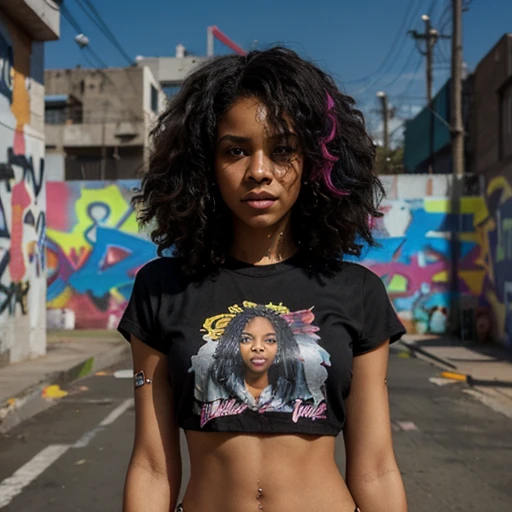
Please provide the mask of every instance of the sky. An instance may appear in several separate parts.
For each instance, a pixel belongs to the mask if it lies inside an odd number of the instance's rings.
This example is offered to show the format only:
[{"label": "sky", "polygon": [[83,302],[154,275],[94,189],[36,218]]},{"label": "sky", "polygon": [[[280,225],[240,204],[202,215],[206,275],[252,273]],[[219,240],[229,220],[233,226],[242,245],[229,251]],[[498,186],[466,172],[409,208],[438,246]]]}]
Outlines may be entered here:
[{"label": "sky", "polygon": [[[208,25],[215,25],[244,49],[264,49],[275,44],[288,46],[331,73],[344,91],[355,97],[366,116],[370,130],[377,139],[380,126],[376,93],[381,90],[387,92],[396,115],[391,127],[398,126],[403,119],[413,117],[426,102],[425,61],[407,30],[425,30],[421,14],[430,13],[433,26],[443,35],[451,32],[451,0],[258,0],[254,1],[210,0],[182,1],[158,0],[64,0],[65,7],[75,21],[74,28],[63,15],[60,40],[46,44],[46,68],[90,67],[95,61],[92,55],[79,49],[74,40],[79,28],[89,39],[91,48],[109,67],[127,66],[128,62],[91,21],[82,8],[91,3],[116,37],[127,56],[133,60],[136,56],[174,56],[177,43],[184,44],[188,52],[199,55],[206,55],[206,33]],[[463,0],[468,7],[463,18],[464,59],[470,72],[506,32],[512,32],[512,0]],[[434,90],[438,89],[449,76],[450,40],[440,40],[435,47]],[[231,51],[216,40],[214,54],[224,54]]]}]

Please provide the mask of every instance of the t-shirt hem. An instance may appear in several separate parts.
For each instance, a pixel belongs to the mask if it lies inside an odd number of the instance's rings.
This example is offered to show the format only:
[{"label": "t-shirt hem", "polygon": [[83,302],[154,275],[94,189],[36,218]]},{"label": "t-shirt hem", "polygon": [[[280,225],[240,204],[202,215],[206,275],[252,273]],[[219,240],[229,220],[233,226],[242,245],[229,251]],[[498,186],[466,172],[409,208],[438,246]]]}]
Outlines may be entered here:
[{"label": "t-shirt hem", "polygon": [[185,431],[212,432],[256,434],[281,435],[301,435],[330,436],[337,437],[343,428],[338,429],[324,424],[311,425],[308,427],[292,423],[276,424],[274,422],[270,428],[268,424],[264,425],[257,425],[253,424],[250,426],[244,425],[240,425],[240,422],[236,421],[236,425],[224,424],[219,424],[209,425],[202,428],[195,422],[179,422],[179,427]]}]

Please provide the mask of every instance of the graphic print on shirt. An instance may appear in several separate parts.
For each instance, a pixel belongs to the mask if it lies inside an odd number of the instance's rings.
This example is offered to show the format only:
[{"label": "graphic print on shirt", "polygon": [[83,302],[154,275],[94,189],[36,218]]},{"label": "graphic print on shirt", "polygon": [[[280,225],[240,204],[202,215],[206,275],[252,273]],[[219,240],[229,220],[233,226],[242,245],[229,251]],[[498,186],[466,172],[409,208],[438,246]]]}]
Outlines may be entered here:
[{"label": "graphic print on shirt", "polygon": [[308,418],[312,421],[326,418],[325,383],[328,375],[326,367],[330,366],[330,354],[319,345],[318,327],[313,324],[315,317],[312,308],[294,312],[282,305],[260,305],[245,301],[242,307],[236,305],[229,308],[229,312],[206,319],[201,330],[205,343],[191,359],[192,366],[189,371],[195,374],[194,396],[195,400],[194,412],[201,416],[200,427],[216,418],[241,414],[248,409],[262,414],[270,411],[290,414],[292,421],[298,422],[300,418]]}]

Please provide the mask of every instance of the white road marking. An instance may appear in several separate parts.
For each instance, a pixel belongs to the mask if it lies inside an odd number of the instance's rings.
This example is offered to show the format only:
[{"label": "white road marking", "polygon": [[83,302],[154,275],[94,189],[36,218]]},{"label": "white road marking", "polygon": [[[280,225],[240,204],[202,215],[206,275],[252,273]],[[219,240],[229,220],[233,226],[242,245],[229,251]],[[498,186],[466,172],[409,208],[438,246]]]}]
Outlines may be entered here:
[{"label": "white road marking", "polygon": [[417,431],[419,430],[415,423],[411,421],[397,421],[395,422],[400,429],[404,431]]},{"label": "white road marking", "polygon": [[123,370],[119,370],[113,373],[115,378],[125,379],[129,379],[134,377],[134,373],[132,369],[125,369]]},{"label": "white road marking", "polygon": [[131,398],[124,401],[112,411],[94,428],[84,434],[77,442],[72,445],[51,445],[45,448],[27,463],[16,471],[13,475],[0,483],[0,508],[7,506],[28,485],[40,475],[60,457],[71,448],[82,448],[87,446],[96,434],[115,422],[120,416],[134,404],[134,399]]},{"label": "white road marking", "polygon": [[433,377],[429,378],[430,382],[439,386],[443,386],[456,383],[457,382],[456,380],[439,377]]},{"label": "white road marking", "polygon": [[84,434],[77,442],[72,445],[73,448],[83,448],[87,446],[95,436],[107,426],[111,425],[118,418],[128,409],[133,406],[134,402],[134,398],[130,398],[123,402],[111,412],[108,416],[104,418],[100,424]]},{"label": "white road marking", "polygon": [[129,398],[131,399],[127,399],[123,402],[106,417],[99,425],[104,427],[111,424],[118,418],[127,410],[134,405],[134,398]]},{"label": "white road marking", "polygon": [[481,392],[473,388],[474,389],[464,389],[463,392],[467,394],[472,396],[496,412],[503,414],[508,417],[512,419],[512,408],[510,399],[504,399],[497,391],[490,388],[486,389],[485,392]]},{"label": "white road marking", "polygon": [[7,506],[21,491],[41,474],[71,447],[68,445],[50,445],[44,449],[23,466],[16,471],[12,476],[0,483],[0,508]]}]

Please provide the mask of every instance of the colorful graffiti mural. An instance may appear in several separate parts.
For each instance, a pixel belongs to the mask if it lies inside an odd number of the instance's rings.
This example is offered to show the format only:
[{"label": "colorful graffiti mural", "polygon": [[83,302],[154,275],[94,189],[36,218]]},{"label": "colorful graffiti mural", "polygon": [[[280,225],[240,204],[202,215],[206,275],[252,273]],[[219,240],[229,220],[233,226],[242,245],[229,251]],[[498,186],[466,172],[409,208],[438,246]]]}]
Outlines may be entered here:
[{"label": "colorful graffiti mural", "polygon": [[[460,202],[460,214],[453,214],[451,200],[447,197],[450,183],[441,175],[436,183],[426,182],[424,177],[401,176],[394,179],[407,181],[407,190],[416,187],[415,196],[425,185],[446,195],[400,199],[397,193],[382,204],[383,217],[375,221],[374,232],[381,247],[364,250],[361,263],[369,267],[383,279],[395,308],[410,333],[442,333],[446,330],[454,293],[458,293],[458,304],[474,313],[475,335],[487,340],[489,331],[505,345],[510,345],[512,333],[512,185],[503,178],[497,178],[489,183],[485,197],[463,197]],[[137,181],[113,182],[54,182],[47,185],[47,211],[48,309],[74,311],[76,328],[114,328],[130,295],[135,272],[145,263],[156,256],[155,246],[143,235],[139,234],[135,214],[130,202]],[[457,228],[459,233],[456,292],[452,286],[452,233]],[[27,202],[20,193],[19,203]]]},{"label": "colorful graffiti mural", "polygon": [[480,296],[481,303],[492,311],[495,337],[507,347],[512,349],[512,189],[511,180],[501,176],[489,180],[486,190],[486,209],[485,214],[477,228],[480,235],[486,242],[481,256],[486,265],[486,273]]},{"label": "colorful graffiti mural", "polygon": [[130,203],[133,189],[137,186],[137,181],[114,182],[50,182],[47,187],[48,207],[47,251],[48,265],[48,275],[47,308],[52,309],[69,309],[75,312],[75,328],[115,328],[130,295],[135,274],[142,265],[156,256],[156,247],[139,233],[135,212]]},{"label": "colorful graffiti mural", "polygon": [[28,356],[45,352],[45,327],[44,302],[46,286],[45,269],[45,235],[46,221],[45,212],[46,202],[44,180],[44,138],[31,127],[31,42],[19,30],[9,29],[0,19],[0,360],[13,362]]},{"label": "colorful graffiti mural", "polygon": [[[461,200],[461,216],[451,213],[451,201],[447,198],[428,197],[420,199],[388,200],[382,204],[383,217],[376,221],[374,231],[380,247],[365,250],[361,261],[381,277],[385,283],[396,310],[410,333],[444,333],[447,328],[453,294],[458,292],[461,305],[471,300],[470,307],[474,307],[475,298],[481,293],[486,270],[481,257],[483,241],[476,228],[485,214],[485,204],[482,198],[466,197]],[[453,251],[451,237],[458,225],[459,232],[459,258],[457,267],[458,281],[458,290],[454,291],[452,287],[452,257]]]}]

